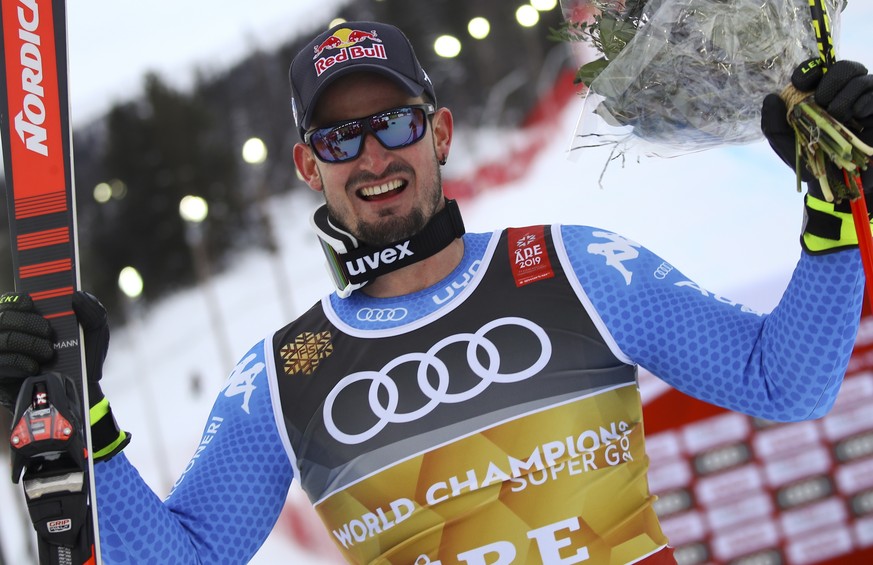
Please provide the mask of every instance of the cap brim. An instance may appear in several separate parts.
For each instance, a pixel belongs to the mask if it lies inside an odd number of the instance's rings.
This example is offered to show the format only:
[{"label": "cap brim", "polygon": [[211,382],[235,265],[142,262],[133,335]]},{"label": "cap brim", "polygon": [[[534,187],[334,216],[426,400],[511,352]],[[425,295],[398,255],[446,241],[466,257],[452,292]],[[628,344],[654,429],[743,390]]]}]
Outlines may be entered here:
[{"label": "cap brim", "polygon": [[376,64],[361,63],[338,69],[324,79],[314,92],[307,112],[301,118],[301,132],[310,128],[313,112],[318,104],[318,100],[325,90],[331,86],[337,79],[353,73],[368,72],[379,74],[393,80],[403,86],[410,96],[415,97],[422,95],[424,91],[424,87],[412,79],[390,68]]}]

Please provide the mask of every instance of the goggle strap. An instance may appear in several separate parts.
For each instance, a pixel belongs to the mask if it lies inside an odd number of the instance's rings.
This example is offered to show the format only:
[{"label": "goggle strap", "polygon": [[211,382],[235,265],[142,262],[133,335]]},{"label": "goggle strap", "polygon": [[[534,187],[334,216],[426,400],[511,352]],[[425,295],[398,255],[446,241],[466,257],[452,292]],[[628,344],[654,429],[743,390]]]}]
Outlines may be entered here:
[{"label": "goggle strap", "polygon": [[325,203],[316,210],[311,218],[311,225],[320,239],[327,244],[339,254],[345,254],[358,247],[358,241],[352,234],[339,227],[329,216],[327,205]]},{"label": "goggle strap", "polygon": [[[325,204],[313,214],[312,223],[318,236],[326,245],[322,245],[329,263],[340,270],[347,284],[343,285],[336,276],[332,277],[338,290],[347,296],[353,288],[358,288],[377,277],[394,271],[430,257],[447,247],[451,242],[465,234],[465,228],[456,200],[446,199],[444,208],[433,216],[420,232],[409,238],[383,246],[362,245],[350,234],[336,227],[335,222],[330,221]],[[351,238],[355,245],[347,245],[343,238]],[[339,233],[343,237],[334,237]]]},{"label": "goggle strap", "polygon": [[[457,238],[464,235],[465,227],[456,201],[447,199],[444,208],[433,216],[420,232],[408,239],[397,241],[384,246],[375,246],[363,245],[346,254],[340,254],[341,265],[349,281],[353,284],[365,283],[379,276],[389,273],[430,257],[446,247]],[[389,252],[390,261],[380,260],[385,256],[384,252]]]}]

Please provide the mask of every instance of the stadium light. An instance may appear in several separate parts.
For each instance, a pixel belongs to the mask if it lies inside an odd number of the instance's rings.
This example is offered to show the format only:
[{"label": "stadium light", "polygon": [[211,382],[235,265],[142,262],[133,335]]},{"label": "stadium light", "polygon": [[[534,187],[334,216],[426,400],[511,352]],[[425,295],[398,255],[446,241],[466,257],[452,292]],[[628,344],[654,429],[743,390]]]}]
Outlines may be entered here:
[{"label": "stadium light", "polygon": [[94,198],[98,203],[103,204],[107,203],[111,199],[123,199],[127,193],[127,187],[124,182],[118,179],[114,179],[108,182],[101,182],[94,187],[92,194]]},{"label": "stadium light", "polygon": [[539,13],[530,3],[519,7],[516,11],[516,21],[523,27],[533,27],[539,22]]},{"label": "stadium light", "polygon": [[179,209],[180,216],[186,221],[197,224],[203,222],[208,215],[208,203],[202,197],[191,195],[187,195],[180,200]]},{"label": "stadium light", "polygon": [[444,58],[453,58],[458,56],[461,50],[461,42],[456,37],[449,35],[441,35],[434,41],[434,50],[437,55]]},{"label": "stadium light", "polygon": [[474,17],[469,21],[467,26],[468,32],[473,38],[481,40],[487,37],[490,32],[490,23],[485,17]]},{"label": "stadium light", "polygon": [[130,266],[125,266],[120,272],[118,278],[118,286],[124,295],[131,299],[136,299],[140,297],[143,291],[144,285],[143,280],[138,270],[134,267]]},{"label": "stadium light", "polygon": [[556,7],[558,3],[557,0],[530,0],[531,7],[534,7],[537,11],[542,12],[550,11]]},{"label": "stadium light", "polygon": [[259,137],[251,137],[243,144],[242,151],[242,157],[246,163],[254,165],[262,164],[266,160],[268,153],[265,143]]},{"label": "stadium light", "polygon": [[112,190],[110,185],[105,182],[101,182],[94,187],[93,194],[94,199],[99,203],[103,204],[107,202],[111,199],[112,195]]}]

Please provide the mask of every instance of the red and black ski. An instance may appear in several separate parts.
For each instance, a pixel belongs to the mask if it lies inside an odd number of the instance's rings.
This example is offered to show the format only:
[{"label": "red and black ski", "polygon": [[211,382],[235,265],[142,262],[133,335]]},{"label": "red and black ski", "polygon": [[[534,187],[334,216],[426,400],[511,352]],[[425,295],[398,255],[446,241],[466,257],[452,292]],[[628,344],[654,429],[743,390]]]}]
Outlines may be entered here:
[{"label": "red and black ski", "polygon": [[14,483],[23,478],[25,496],[37,536],[40,563],[74,565],[100,563],[87,400],[80,331],[70,303],[73,291],[79,288],[77,240],[67,69],[66,9],[64,0],[0,0],[0,26],[2,30],[0,77],[0,139],[2,146],[16,291],[29,293],[40,312],[52,322],[56,335],[56,360],[49,373],[26,381],[19,397],[10,437]]}]

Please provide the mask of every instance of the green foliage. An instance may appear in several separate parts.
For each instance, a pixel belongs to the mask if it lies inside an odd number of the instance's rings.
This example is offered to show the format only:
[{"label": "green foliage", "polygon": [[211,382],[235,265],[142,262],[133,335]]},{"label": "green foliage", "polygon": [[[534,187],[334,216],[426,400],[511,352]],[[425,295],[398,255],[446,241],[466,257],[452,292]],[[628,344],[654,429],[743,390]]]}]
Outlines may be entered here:
[{"label": "green foliage", "polygon": [[[853,200],[859,197],[862,188],[860,180],[860,171],[866,171],[873,157],[873,147],[868,145],[849,129],[835,119],[815,102],[813,95],[797,91],[796,87],[790,85],[780,94],[787,102],[789,108],[788,120],[795,132],[797,161],[795,166],[796,170],[798,193],[801,189],[801,168],[804,162],[818,181],[826,201],[839,203],[846,199]],[[827,163],[832,163],[846,173],[845,179],[830,177]]]},{"label": "green foliage", "polygon": [[550,30],[550,39],[569,42],[582,41],[587,42],[597,50],[602,56],[581,66],[576,75],[576,81],[589,86],[632,40],[640,26],[644,21],[643,12],[648,0],[591,0],[592,5],[599,9],[590,21],[563,21],[559,27]]}]

